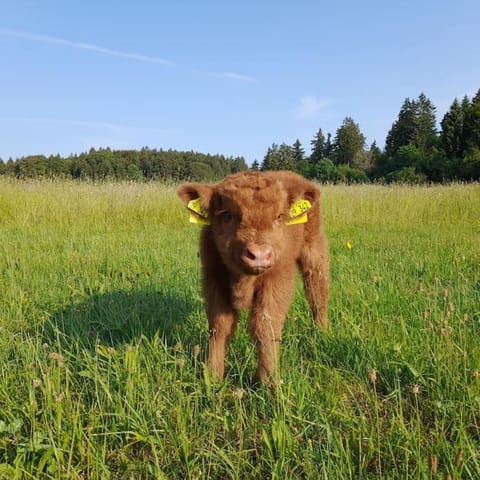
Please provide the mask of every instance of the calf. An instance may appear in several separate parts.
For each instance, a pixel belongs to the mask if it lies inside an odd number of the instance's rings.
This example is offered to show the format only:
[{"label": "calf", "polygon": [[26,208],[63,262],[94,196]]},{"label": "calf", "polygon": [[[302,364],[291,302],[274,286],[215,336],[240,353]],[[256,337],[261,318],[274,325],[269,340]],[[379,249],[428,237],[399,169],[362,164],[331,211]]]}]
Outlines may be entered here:
[{"label": "calf", "polygon": [[200,246],[203,280],[203,288],[209,324],[209,346],[207,366],[218,378],[223,378],[225,353],[236,327],[239,310],[250,308],[248,328],[257,348],[259,362],[257,376],[261,382],[269,384],[276,381],[280,339],[286,316],[294,294],[296,267],[300,268],[314,321],[324,328],[328,328],[327,309],[329,282],[329,268],[327,242],[321,226],[319,192],[317,185],[292,172],[257,172],[247,171],[228,176],[221,182],[214,185],[191,183],[180,186],[177,193],[190,211],[190,222],[203,224]]}]

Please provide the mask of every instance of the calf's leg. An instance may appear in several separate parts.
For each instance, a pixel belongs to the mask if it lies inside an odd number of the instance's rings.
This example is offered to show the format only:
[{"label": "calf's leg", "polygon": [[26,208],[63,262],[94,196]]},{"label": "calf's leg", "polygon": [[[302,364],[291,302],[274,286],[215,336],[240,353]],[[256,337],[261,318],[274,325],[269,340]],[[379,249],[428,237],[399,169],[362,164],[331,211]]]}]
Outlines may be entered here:
[{"label": "calf's leg", "polygon": [[237,312],[227,305],[222,302],[213,302],[209,303],[207,299],[207,313],[209,324],[209,340],[207,364],[209,371],[215,375],[218,379],[222,379],[224,375],[225,365],[225,355],[230,341],[233,336],[238,319]]},{"label": "calf's leg", "polygon": [[299,261],[299,265],[303,278],[306,296],[312,311],[313,320],[319,325],[324,328],[328,328],[328,311],[327,313],[329,294],[329,271],[328,248],[326,238],[321,231],[315,241],[310,242],[304,246]]},{"label": "calf's leg", "polygon": [[257,379],[262,383],[271,385],[277,383],[279,378],[278,364],[281,334],[289,307],[294,293],[295,279],[295,265],[291,269],[283,269],[280,276],[264,277],[255,293],[249,321],[249,331],[255,342],[258,358]]}]

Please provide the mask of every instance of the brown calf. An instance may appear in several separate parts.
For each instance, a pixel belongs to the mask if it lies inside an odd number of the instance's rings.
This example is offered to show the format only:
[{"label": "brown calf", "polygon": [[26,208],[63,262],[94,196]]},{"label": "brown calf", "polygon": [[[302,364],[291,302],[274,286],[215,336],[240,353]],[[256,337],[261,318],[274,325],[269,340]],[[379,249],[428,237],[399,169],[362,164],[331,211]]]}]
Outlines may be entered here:
[{"label": "brown calf", "polygon": [[327,310],[329,283],[329,268],[327,242],[322,229],[320,214],[319,191],[317,185],[292,172],[254,172],[250,171],[230,175],[216,185],[192,183],[182,185],[177,193],[189,210],[192,222],[206,224],[202,231],[200,248],[203,277],[203,288],[210,330],[207,367],[219,377],[223,378],[225,353],[236,327],[239,310],[250,308],[248,327],[256,345],[259,361],[257,375],[260,382],[269,383],[276,381],[280,339],[286,316],[294,294],[296,267],[300,268],[314,321],[323,327],[328,327]]}]

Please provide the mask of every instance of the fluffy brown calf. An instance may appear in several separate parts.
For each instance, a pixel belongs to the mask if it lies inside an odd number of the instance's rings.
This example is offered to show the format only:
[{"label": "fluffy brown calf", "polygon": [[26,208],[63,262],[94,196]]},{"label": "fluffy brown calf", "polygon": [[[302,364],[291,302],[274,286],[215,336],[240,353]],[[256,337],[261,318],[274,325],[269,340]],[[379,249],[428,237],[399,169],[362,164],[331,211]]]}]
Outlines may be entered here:
[{"label": "fluffy brown calf", "polygon": [[210,370],[219,377],[223,377],[225,353],[236,327],[239,310],[250,308],[248,327],[256,345],[259,361],[257,376],[260,381],[270,383],[276,379],[280,337],[287,313],[294,294],[296,267],[300,268],[314,321],[323,327],[328,327],[327,311],[329,275],[327,242],[322,229],[320,216],[319,189],[315,184],[292,172],[249,172],[230,175],[216,185],[192,183],[182,185],[178,190],[178,195],[190,211],[192,222],[205,224],[201,236],[201,256],[203,276],[203,288],[210,330],[208,359],[207,364]]}]

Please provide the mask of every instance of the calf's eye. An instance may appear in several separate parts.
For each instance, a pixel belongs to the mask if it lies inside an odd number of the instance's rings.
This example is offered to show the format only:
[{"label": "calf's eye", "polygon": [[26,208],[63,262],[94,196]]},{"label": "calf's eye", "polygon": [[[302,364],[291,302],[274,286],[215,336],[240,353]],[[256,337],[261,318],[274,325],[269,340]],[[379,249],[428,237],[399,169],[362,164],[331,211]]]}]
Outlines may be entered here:
[{"label": "calf's eye", "polygon": [[226,211],[222,213],[221,216],[223,223],[229,224],[233,219],[233,217],[231,213],[227,211]]}]

